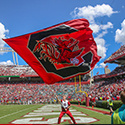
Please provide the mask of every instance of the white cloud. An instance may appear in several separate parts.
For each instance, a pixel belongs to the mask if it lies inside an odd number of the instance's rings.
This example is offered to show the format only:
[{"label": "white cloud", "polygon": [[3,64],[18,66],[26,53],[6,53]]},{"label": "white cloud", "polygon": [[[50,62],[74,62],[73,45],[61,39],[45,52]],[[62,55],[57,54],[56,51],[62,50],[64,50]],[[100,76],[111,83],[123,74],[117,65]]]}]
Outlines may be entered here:
[{"label": "white cloud", "polygon": [[107,34],[109,32],[106,30],[104,31],[103,31],[99,34],[98,35],[99,39],[100,38]]},{"label": "white cloud", "polygon": [[0,24],[0,47],[4,47],[5,43],[2,39],[2,38],[6,38],[5,35],[5,34],[9,32],[9,30],[6,30],[4,25],[1,23]]},{"label": "white cloud", "polygon": [[94,23],[95,24],[91,24],[90,27],[93,31],[94,34],[95,32],[95,34],[99,32],[100,30],[100,26]]},{"label": "white cloud", "polygon": [[107,31],[109,28],[113,28],[113,24],[111,22],[107,22],[109,23],[102,25],[98,25],[100,33],[99,33],[95,39],[95,41],[97,44],[97,49],[98,55],[102,57],[103,60],[106,56],[106,53],[107,49],[105,43],[106,45],[105,39],[104,41],[103,36],[107,34],[109,32]]},{"label": "white cloud", "polygon": [[102,63],[100,63],[100,66],[103,68],[105,68],[106,64],[105,65],[102,61]]},{"label": "white cloud", "polygon": [[97,17],[101,17],[106,16],[110,17],[113,13],[117,13],[117,11],[113,11],[113,8],[109,5],[104,4],[100,5],[96,5],[95,7],[91,6],[78,7],[77,6],[71,14],[74,15],[72,16],[76,18],[76,17],[80,18],[84,18],[88,19],[91,23],[94,23],[96,21],[94,19]]},{"label": "white cloud", "polygon": [[112,28],[113,28],[113,24],[111,22],[107,22],[109,23],[102,25],[98,25],[95,23],[91,24],[90,27],[93,31],[94,34],[95,32],[95,34],[99,32],[100,31],[104,30],[102,35],[104,36],[107,32],[107,29]]},{"label": "white cloud", "polygon": [[109,28],[113,28],[113,24],[110,22],[106,23],[108,24],[102,25],[100,26],[102,30],[107,30]]},{"label": "white cloud", "polygon": [[104,64],[103,62],[98,65],[96,63],[95,68],[105,68],[106,64]]},{"label": "white cloud", "polygon": [[111,28],[113,28],[113,24],[111,22],[107,22],[107,24],[103,24],[103,25],[96,22],[95,19],[95,18],[99,17],[103,17],[105,16],[110,17],[113,13],[117,13],[117,11],[114,11],[112,7],[111,6],[106,4],[102,4],[102,5],[90,6],[76,7],[72,13],[71,13],[73,17],[84,18],[88,19],[88,20],[90,23],[90,27],[93,31],[93,32],[95,35],[95,42],[97,43],[98,55],[102,57],[103,60],[106,56],[107,47],[106,49],[106,43],[103,37],[105,35],[108,33],[108,29]]},{"label": "white cloud", "polygon": [[0,65],[13,65],[13,61],[12,63],[11,60],[7,60],[9,61],[4,62],[6,61],[0,62]]},{"label": "white cloud", "polygon": [[121,24],[121,30],[119,29],[116,30],[115,41],[118,43],[125,44],[125,18]]},{"label": "white cloud", "polygon": [[97,51],[98,55],[102,57],[103,60],[106,56],[106,52],[107,48],[105,46],[105,40],[103,38],[97,37],[96,36],[95,40],[97,44]]}]

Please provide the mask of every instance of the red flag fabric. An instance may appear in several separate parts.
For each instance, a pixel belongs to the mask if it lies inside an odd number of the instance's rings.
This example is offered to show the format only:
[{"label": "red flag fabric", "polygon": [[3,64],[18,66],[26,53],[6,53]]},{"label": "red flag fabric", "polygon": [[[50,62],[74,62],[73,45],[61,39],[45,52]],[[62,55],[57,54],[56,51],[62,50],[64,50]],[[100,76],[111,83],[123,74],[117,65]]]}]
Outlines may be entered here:
[{"label": "red flag fabric", "polygon": [[108,68],[108,64],[107,66],[104,67],[107,68]]},{"label": "red flag fabric", "polygon": [[76,19],[61,23],[54,26],[28,34],[16,37],[3,40],[11,47],[29,64],[39,75],[43,80],[45,83],[50,84],[71,78],[81,74],[85,74],[92,70],[97,62],[98,62],[100,58],[97,54],[97,48],[96,44],[92,35],[92,31],[89,27],[89,23],[88,20],[84,19]]}]

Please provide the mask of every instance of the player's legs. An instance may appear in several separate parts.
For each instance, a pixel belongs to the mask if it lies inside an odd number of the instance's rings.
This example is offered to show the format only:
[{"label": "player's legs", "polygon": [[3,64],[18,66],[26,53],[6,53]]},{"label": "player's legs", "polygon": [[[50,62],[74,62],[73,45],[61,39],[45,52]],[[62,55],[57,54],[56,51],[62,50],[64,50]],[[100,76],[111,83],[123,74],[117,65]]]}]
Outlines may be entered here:
[{"label": "player's legs", "polygon": [[95,104],[96,103],[92,102],[92,108],[94,108]]},{"label": "player's legs", "polygon": [[60,124],[61,120],[61,119],[66,112],[62,111],[59,116],[58,120],[58,124]]},{"label": "player's legs", "polygon": [[72,120],[74,124],[77,124],[74,118],[69,110],[65,113],[72,119]]},{"label": "player's legs", "polygon": [[113,112],[112,106],[109,106],[110,110],[110,114],[114,113]]}]

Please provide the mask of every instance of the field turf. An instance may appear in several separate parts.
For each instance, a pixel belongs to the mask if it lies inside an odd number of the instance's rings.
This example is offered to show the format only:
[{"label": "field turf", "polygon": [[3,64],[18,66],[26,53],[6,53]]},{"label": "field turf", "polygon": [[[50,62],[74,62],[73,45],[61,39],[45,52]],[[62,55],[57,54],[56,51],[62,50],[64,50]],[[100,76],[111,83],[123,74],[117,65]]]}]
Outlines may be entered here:
[{"label": "field turf", "polygon": [[[25,115],[30,112],[39,108],[43,106],[41,105],[0,105],[0,124],[7,124],[11,122],[16,119],[20,119],[22,118],[21,116]],[[108,115],[100,113],[86,109],[74,106],[71,107],[71,108],[84,113],[87,114],[87,117],[92,117],[97,119],[100,120],[93,123],[91,124],[110,124],[111,122],[111,120],[110,115]],[[57,117],[59,116],[57,115],[52,115],[54,116],[50,115],[52,116],[47,115],[49,116],[45,116],[45,120],[46,119]],[[62,123],[65,124],[69,124],[67,120],[66,122]],[[105,110],[100,108],[96,108],[97,109],[102,110],[106,111]],[[84,117],[86,117],[85,115]]]},{"label": "field turf", "polygon": [[7,124],[15,119],[17,119],[29,112],[33,112],[31,111],[34,110],[42,106],[40,105],[0,105],[0,124]]},{"label": "field turf", "polygon": [[[85,112],[84,113],[89,115],[89,117],[93,117],[97,119],[99,119],[99,121],[92,123],[95,124],[111,124],[111,116],[109,115],[107,115],[93,111],[86,109],[81,108],[73,106],[73,108],[77,109],[79,111]],[[98,109],[102,111],[102,110],[105,111],[110,111],[102,108],[95,108],[93,109]]]}]

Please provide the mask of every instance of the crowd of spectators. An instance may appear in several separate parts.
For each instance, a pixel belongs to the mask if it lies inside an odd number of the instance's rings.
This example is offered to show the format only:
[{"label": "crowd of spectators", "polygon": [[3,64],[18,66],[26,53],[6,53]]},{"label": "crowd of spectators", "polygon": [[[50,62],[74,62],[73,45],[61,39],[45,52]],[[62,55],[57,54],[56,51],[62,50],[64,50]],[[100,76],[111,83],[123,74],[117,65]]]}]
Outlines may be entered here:
[{"label": "crowd of spectators", "polygon": [[125,70],[125,66],[119,66],[115,68],[111,73],[107,74],[107,76],[114,75],[119,73],[123,73]]},{"label": "crowd of spectators", "polygon": [[[5,84],[0,84],[0,103],[8,104],[9,103],[28,104],[33,103],[37,104],[38,103],[54,103],[56,102],[55,93],[61,100],[62,95],[64,94],[66,95],[68,100],[81,100],[81,101],[85,100],[85,93],[75,92],[80,90],[80,86],[81,85],[77,84],[75,89],[75,84],[62,83],[58,83],[51,85],[48,86],[47,84],[39,83],[29,83],[31,84],[25,83],[21,83],[11,84],[7,83]],[[91,87],[88,85],[82,84],[81,87],[81,91],[86,91],[88,94],[91,101],[94,97],[95,100],[106,100],[110,97],[114,100],[119,100],[120,98],[119,93],[124,89],[125,83],[125,78],[121,78],[123,79],[112,79],[105,81],[98,82],[94,83]]]},{"label": "crowd of spectators", "polygon": [[96,82],[90,89],[90,91],[88,91],[89,97],[91,101],[94,97],[94,100],[108,100],[110,98],[113,100],[119,100],[120,98],[120,92],[124,90],[125,86],[125,78],[120,79],[112,78],[104,81],[98,82]]},{"label": "crowd of spectators", "polygon": [[119,49],[109,57],[106,61],[114,59],[117,57],[121,56],[121,55],[125,54],[125,45],[124,45],[119,48],[121,49]]},{"label": "crowd of spectators", "polygon": [[[35,77],[33,76],[38,77],[40,76],[28,65],[0,65],[0,76],[4,76],[9,77],[14,76],[25,77],[29,77],[30,80],[30,77]],[[85,75],[81,75],[81,80],[84,81],[82,80],[87,81],[88,81],[88,80],[90,77],[89,73]],[[70,79],[63,81],[61,81],[61,83],[64,82],[70,82],[68,81],[73,82],[74,80],[74,78],[70,78]],[[76,79],[77,82],[79,80],[79,76],[77,76]],[[40,81],[43,83],[43,80]]]},{"label": "crowd of spectators", "polygon": [[20,75],[27,76],[25,75],[32,76],[38,76],[38,75],[30,66],[26,65],[6,65],[8,66],[4,65],[0,65],[0,76],[22,76]]},{"label": "crowd of spectators", "polygon": [[[81,88],[80,89],[80,84],[75,85],[74,80],[75,79],[70,79],[66,81],[57,83],[52,85],[47,86],[49,85],[39,82],[33,82],[31,81],[26,83],[24,82],[17,82],[12,84],[12,82],[11,81],[1,82],[0,85],[0,103],[8,104],[9,103],[28,104],[33,103],[37,104],[38,103],[55,103],[56,101],[55,94],[59,96],[60,100],[62,98],[60,97],[64,94],[66,95],[68,100],[81,100],[81,101],[85,100],[85,93],[81,92],[77,92],[80,91],[84,91],[88,93],[90,100],[94,99],[95,100],[106,100],[110,98],[110,97],[114,100],[119,100],[120,98],[119,93],[124,89],[125,83],[125,77],[119,77],[119,79],[118,79],[114,77],[113,78],[105,79],[104,81],[94,82],[94,84],[90,86],[89,84],[81,84]],[[37,75],[33,69],[31,67],[27,66],[16,66],[12,65],[14,66],[0,66],[0,76],[25,75]],[[106,75],[112,75],[118,73],[124,72],[125,68],[125,66],[119,66],[121,67],[117,67],[110,73]],[[84,75],[86,76],[81,76],[81,81],[85,83],[85,81],[86,81],[90,78],[89,75]],[[76,79],[77,83],[79,80],[79,76],[77,76]],[[53,92],[54,90],[54,94]]]},{"label": "crowd of spectators", "polygon": [[[49,86],[45,84],[37,83],[38,84],[30,83],[31,84],[25,83],[11,84],[5,83],[7,84],[0,84],[0,102],[3,103],[7,104],[10,103],[27,104],[30,103],[41,103],[45,102],[54,103],[56,101],[55,94],[59,96],[60,100],[61,98],[61,97],[64,93],[68,98],[70,100],[74,100],[83,99],[83,93],[75,93],[75,85],[71,85],[56,83],[58,84],[49,85]],[[53,92],[54,90],[54,94]]]}]

